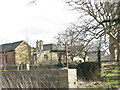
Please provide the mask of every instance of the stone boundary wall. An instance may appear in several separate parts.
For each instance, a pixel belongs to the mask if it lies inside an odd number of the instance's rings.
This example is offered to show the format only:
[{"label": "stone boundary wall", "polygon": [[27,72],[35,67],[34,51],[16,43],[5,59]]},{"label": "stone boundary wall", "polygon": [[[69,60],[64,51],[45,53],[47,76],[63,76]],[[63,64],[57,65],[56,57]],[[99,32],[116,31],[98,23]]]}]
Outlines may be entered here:
[{"label": "stone boundary wall", "polygon": [[[1,80],[2,82],[2,53],[0,53],[0,90],[1,90],[1,88],[2,86],[1,87],[2,83]],[[0,51],[2,51],[2,46],[0,44]]]},{"label": "stone boundary wall", "polygon": [[40,69],[42,70],[26,71],[7,71],[2,73],[2,87],[5,88],[77,88],[77,80],[76,69]]}]

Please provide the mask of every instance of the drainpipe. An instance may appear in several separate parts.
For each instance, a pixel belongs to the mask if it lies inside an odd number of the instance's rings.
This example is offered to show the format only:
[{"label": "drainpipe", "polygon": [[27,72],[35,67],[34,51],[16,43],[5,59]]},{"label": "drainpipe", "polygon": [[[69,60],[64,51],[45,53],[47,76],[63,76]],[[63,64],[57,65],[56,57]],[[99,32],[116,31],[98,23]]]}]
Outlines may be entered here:
[{"label": "drainpipe", "polygon": [[4,57],[3,67],[3,71],[7,70],[6,69],[6,54],[4,49],[4,55],[3,53]]},{"label": "drainpipe", "polygon": [[66,54],[66,66],[68,69],[68,47],[67,42],[65,42]]},{"label": "drainpipe", "polygon": [[9,46],[8,47],[4,49],[3,54],[3,71],[6,71],[6,64],[7,58],[6,49],[10,47],[11,47],[11,45]]}]

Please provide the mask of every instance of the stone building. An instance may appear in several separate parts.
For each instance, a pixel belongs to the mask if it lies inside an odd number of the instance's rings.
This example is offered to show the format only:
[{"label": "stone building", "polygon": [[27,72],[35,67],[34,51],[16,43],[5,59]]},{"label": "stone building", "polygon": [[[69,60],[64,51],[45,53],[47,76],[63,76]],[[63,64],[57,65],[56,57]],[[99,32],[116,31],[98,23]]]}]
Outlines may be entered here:
[{"label": "stone building", "polygon": [[58,64],[61,58],[62,59],[63,59],[65,54],[65,50],[63,50],[56,45],[54,44],[43,44],[43,41],[42,40],[38,41],[38,39],[36,43],[36,48],[34,48],[34,57],[33,58],[34,64],[45,65]]},{"label": "stone building", "polygon": [[15,66],[19,66],[24,63],[29,64],[30,64],[31,60],[31,49],[30,45],[26,42],[22,40],[23,41],[21,41],[10,43],[0,45],[1,49],[0,50],[0,59],[2,62],[3,65],[5,61],[6,62],[6,66],[9,67]]}]

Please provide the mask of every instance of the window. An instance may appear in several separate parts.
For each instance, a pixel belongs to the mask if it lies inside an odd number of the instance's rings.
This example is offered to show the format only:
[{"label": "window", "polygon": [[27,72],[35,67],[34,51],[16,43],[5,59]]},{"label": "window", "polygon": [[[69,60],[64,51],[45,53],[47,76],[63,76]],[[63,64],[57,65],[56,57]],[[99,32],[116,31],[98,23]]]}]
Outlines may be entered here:
[{"label": "window", "polygon": [[48,60],[48,55],[46,53],[44,56],[45,61],[46,60]]},{"label": "window", "polygon": [[37,61],[37,56],[38,55],[34,54],[33,59],[35,61]]}]

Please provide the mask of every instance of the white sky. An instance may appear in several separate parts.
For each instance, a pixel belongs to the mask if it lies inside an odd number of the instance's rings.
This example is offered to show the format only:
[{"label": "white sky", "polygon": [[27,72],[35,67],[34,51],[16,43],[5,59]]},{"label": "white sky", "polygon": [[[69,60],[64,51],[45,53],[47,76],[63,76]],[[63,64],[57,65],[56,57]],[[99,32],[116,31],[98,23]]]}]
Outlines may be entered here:
[{"label": "white sky", "polygon": [[[53,37],[58,34],[57,33],[62,31],[66,29],[70,24],[71,23],[76,21],[78,17],[78,15],[75,11],[69,10],[69,8],[67,4],[62,0],[37,0],[36,5],[34,4],[29,4],[27,3],[31,0],[0,0],[0,40],[3,39],[3,42],[1,43],[12,42],[22,40],[27,40],[29,41],[31,45],[34,45],[37,39],[38,40],[43,40],[45,44],[46,43],[54,43],[54,41]],[[28,39],[27,38],[28,36]]]}]

